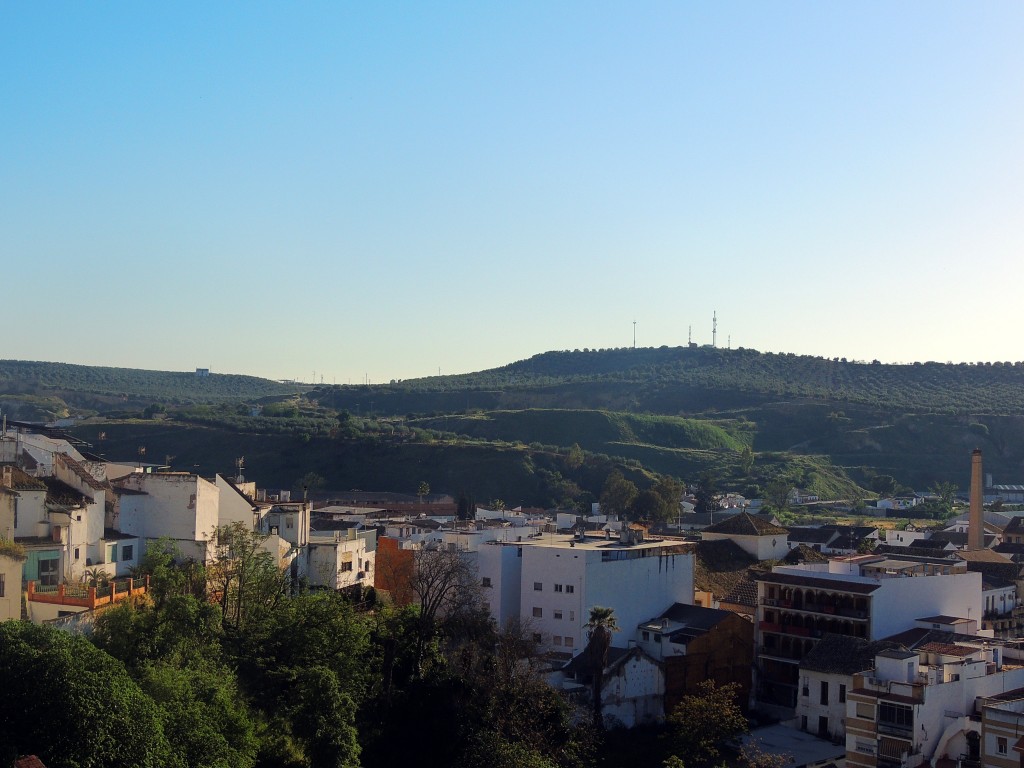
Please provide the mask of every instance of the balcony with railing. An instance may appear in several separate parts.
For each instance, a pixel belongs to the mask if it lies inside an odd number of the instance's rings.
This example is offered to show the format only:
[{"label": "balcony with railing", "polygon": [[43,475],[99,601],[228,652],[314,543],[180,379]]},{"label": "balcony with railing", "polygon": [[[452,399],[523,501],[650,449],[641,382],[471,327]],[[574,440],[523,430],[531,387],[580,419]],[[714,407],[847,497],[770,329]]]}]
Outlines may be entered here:
[{"label": "balcony with railing", "polygon": [[149,576],[139,579],[123,579],[110,581],[100,586],[87,586],[82,584],[66,583],[55,585],[41,585],[34,581],[29,581],[27,587],[27,599],[32,602],[44,603],[93,609],[146,593],[149,587]]}]

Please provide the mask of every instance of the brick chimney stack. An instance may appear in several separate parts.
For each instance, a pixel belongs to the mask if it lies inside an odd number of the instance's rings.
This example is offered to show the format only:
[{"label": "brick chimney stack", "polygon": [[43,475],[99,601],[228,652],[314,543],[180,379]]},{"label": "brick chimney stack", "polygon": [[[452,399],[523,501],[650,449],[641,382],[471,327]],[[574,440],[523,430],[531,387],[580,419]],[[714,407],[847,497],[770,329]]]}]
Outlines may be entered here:
[{"label": "brick chimney stack", "polygon": [[976,448],[972,454],[969,518],[967,550],[979,550],[984,548],[983,486],[982,461],[982,452],[980,448]]},{"label": "brick chimney stack", "polygon": [[13,486],[13,467],[9,465],[4,465],[0,474],[0,487],[11,489]]}]

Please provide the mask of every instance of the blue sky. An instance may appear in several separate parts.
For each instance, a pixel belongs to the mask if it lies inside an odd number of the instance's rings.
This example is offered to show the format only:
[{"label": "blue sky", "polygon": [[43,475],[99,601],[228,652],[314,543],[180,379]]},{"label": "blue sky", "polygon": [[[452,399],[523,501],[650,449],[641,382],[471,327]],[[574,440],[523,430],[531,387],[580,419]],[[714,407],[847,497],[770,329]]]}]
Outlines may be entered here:
[{"label": "blue sky", "polygon": [[1024,206],[1024,7],[1021,3],[437,3],[168,4],[5,3],[0,8],[0,251],[6,315],[15,320],[0,357],[167,369],[209,366],[215,371],[355,383],[484,369],[549,350],[627,346],[654,346],[709,342],[716,310],[720,345],[884,361],[1023,360]]}]

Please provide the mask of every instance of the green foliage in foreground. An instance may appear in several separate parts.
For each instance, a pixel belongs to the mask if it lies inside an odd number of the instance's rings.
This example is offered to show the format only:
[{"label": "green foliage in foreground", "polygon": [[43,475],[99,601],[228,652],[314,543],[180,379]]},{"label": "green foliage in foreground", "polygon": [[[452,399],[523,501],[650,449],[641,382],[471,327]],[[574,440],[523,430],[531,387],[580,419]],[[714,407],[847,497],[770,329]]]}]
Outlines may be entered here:
[{"label": "green foliage in foreground", "polygon": [[428,618],[413,608],[399,609],[363,600],[358,606],[335,592],[294,592],[274,573],[247,566],[246,602],[224,575],[235,567],[218,558],[205,575],[218,591],[229,590],[228,613],[206,595],[196,595],[199,568],[169,561],[174,550],[161,543],[150,545],[142,563],[152,582],[152,601],[118,604],[99,615],[93,639],[15,621],[0,625],[0,763],[19,754],[37,753],[52,768],[95,768],[141,766],[180,768],[364,768],[521,765],[536,768],[583,768],[590,753],[588,731],[572,725],[567,703],[542,680],[531,660],[533,641],[522,629],[498,630],[480,610],[472,594],[452,612]]},{"label": "green foliage in foreground", "polygon": [[117,768],[177,766],[188,764],[178,761],[164,732],[165,714],[132,678],[123,665],[81,637],[26,623],[13,621],[0,624],[0,711],[4,712],[0,725],[0,757],[9,765],[18,754],[37,754],[51,768]]}]

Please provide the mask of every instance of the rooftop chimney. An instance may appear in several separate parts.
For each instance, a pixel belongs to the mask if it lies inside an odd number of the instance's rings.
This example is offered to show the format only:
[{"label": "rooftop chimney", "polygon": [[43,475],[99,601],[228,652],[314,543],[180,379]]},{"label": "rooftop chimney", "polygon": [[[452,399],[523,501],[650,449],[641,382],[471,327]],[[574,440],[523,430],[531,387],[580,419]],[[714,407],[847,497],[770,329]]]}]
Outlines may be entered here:
[{"label": "rooftop chimney", "polygon": [[968,537],[967,550],[979,550],[984,548],[983,486],[982,459],[982,452],[980,448],[976,448],[972,454]]}]

